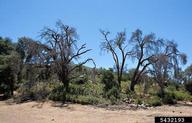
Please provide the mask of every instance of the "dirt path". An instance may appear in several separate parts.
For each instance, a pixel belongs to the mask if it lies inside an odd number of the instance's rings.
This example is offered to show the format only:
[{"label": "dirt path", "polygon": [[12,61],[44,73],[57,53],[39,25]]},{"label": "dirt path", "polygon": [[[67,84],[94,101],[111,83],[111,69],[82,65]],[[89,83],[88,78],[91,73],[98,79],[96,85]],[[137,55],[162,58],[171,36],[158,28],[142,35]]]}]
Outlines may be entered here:
[{"label": "dirt path", "polygon": [[20,104],[8,104],[4,101],[0,101],[0,123],[153,123],[154,121],[154,116],[160,116],[164,115],[169,116],[188,116],[192,115],[192,105],[183,105],[179,104],[175,106],[163,106],[149,109],[145,110],[144,109],[132,110],[124,109],[119,110],[115,109],[116,110],[111,110],[103,108],[100,108],[92,106],[75,104],[63,105],[51,102],[39,103],[35,102],[31,102]]}]

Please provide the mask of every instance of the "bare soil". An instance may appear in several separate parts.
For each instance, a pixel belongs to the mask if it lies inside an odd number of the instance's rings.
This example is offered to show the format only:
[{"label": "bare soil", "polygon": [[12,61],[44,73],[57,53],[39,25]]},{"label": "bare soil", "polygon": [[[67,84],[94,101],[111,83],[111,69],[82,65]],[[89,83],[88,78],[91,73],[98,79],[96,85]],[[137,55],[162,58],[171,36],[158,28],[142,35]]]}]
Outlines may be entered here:
[{"label": "bare soil", "polygon": [[73,104],[64,104],[52,102],[29,102],[20,104],[10,103],[6,101],[0,101],[0,123],[154,123],[154,117],[157,116],[192,116],[192,104],[190,103],[180,103],[176,105],[172,106],[165,105],[163,106],[153,108],[143,109],[134,108],[129,106],[113,106],[105,108],[87,105]]}]

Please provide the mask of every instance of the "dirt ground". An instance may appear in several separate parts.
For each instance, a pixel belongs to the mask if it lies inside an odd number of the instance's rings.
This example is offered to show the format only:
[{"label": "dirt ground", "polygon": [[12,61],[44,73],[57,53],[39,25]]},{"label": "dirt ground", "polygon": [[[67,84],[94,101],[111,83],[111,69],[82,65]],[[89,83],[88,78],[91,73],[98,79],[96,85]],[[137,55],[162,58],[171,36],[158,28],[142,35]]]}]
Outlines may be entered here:
[{"label": "dirt ground", "polygon": [[65,104],[50,102],[39,103],[37,102],[29,102],[20,104],[16,104],[10,103],[4,101],[0,101],[0,123],[154,123],[154,117],[157,116],[192,116],[192,104],[187,104],[181,103],[174,106],[169,106],[167,105],[154,108],[146,109],[141,109],[127,108],[127,106],[124,106],[120,108],[118,107],[114,107],[104,108],[87,105],[73,104]]}]

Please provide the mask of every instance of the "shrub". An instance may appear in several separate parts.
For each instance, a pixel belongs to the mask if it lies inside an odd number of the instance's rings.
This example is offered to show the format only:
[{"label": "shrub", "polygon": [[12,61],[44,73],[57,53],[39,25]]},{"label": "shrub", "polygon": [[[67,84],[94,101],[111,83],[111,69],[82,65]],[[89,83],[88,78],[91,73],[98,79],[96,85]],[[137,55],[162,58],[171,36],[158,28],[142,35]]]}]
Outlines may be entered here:
[{"label": "shrub", "polygon": [[75,95],[92,95],[98,97],[100,97],[102,95],[103,91],[102,88],[103,90],[103,85],[100,83],[94,83],[88,82],[84,84],[80,84],[70,83],[69,88],[69,93]]},{"label": "shrub", "polygon": [[192,81],[188,81],[190,82],[185,83],[185,88],[192,96]]},{"label": "shrub", "polygon": [[177,90],[175,85],[171,84],[167,86],[169,87],[166,88],[167,91],[172,92]]},{"label": "shrub", "polygon": [[77,84],[86,84],[84,83],[88,82],[88,75],[84,74],[81,75],[73,81]]},{"label": "shrub", "polygon": [[141,105],[143,102],[144,101],[140,98],[137,98],[135,101],[136,104]]},{"label": "shrub", "polygon": [[119,98],[120,94],[119,89],[117,87],[113,87],[109,90],[108,91],[106,94],[106,95],[109,99],[112,95],[113,96],[116,98]]},{"label": "shrub", "polygon": [[128,93],[128,86],[130,83],[130,81],[122,81],[121,84],[121,92],[125,94]]},{"label": "shrub", "polygon": [[107,70],[103,72],[103,75],[101,81],[104,85],[103,92],[104,90],[104,97],[108,98],[109,99],[113,102],[115,102],[118,97],[119,99],[120,92],[119,87],[117,83],[114,79],[114,76],[112,70]]},{"label": "shrub", "polygon": [[46,99],[50,92],[51,92],[51,88],[50,88],[48,83],[40,82],[33,83],[28,82],[21,84],[21,85],[17,90],[17,92],[20,94],[15,97],[15,98],[17,102],[21,102],[29,100],[41,100]]},{"label": "shrub", "polygon": [[177,103],[176,100],[175,96],[173,92],[166,92],[162,100],[164,104],[176,104]]},{"label": "shrub", "polygon": [[85,91],[86,87],[85,89],[84,84],[80,85],[76,84],[72,83],[74,84],[70,84],[69,87],[69,92],[70,94],[79,95],[84,95],[86,91],[88,94],[89,92],[88,93],[86,89]]},{"label": "shrub", "polygon": [[107,70],[103,72],[103,77],[102,75],[101,81],[104,85],[104,91],[106,92],[111,89],[115,86],[117,86],[117,82],[114,80],[114,76],[112,70]]},{"label": "shrub", "polygon": [[183,100],[187,101],[191,101],[192,97],[191,99],[192,96],[187,92],[185,90],[181,85],[175,84],[171,83],[173,84],[169,84],[169,85],[165,90],[165,95],[164,100],[163,98],[164,103],[169,104],[175,104],[177,100],[178,101],[183,101]]},{"label": "shrub", "polygon": [[110,100],[112,104],[116,104],[118,99],[120,98],[120,92],[118,88],[116,87],[112,87],[111,89],[106,92],[106,95],[109,100],[110,98]]},{"label": "shrub", "polygon": [[19,95],[16,95],[15,99],[17,100],[15,101],[19,103],[22,102],[29,100],[32,100],[33,98],[33,94],[31,90],[31,86],[33,86],[28,82],[24,82],[26,83],[22,83],[18,89],[17,90],[17,91]]},{"label": "shrub", "polygon": [[181,84],[176,82],[172,82],[168,83],[168,88],[172,89],[173,90],[179,90],[179,89],[181,86]]},{"label": "shrub", "polygon": [[186,92],[184,91],[175,91],[174,93],[176,100],[183,101],[183,100],[187,101],[191,101],[192,100],[192,96]]},{"label": "shrub", "polygon": [[143,87],[141,83],[140,83],[136,85],[135,88],[135,92],[136,94],[141,95],[143,92]]},{"label": "shrub", "polygon": [[152,96],[151,98],[147,99],[146,103],[150,106],[161,106],[162,104],[161,98],[157,96]]},{"label": "shrub", "polygon": [[98,104],[99,102],[99,98],[92,96],[78,96],[78,99],[77,97],[76,102],[83,104]]},{"label": "shrub", "polygon": [[[63,85],[56,86],[52,91],[50,95],[49,94],[49,99],[56,101],[67,101],[75,103],[88,104],[108,104],[111,102],[103,98],[102,97],[103,90],[102,89],[102,84],[100,83],[90,83],[80,84],[70,83],[69,88],[69,92],[67,93],[64,92],[64,88]],[[66,94],[66,98],[65,96]]]},{"label": "shrub", "polygon": [[65,101],[66,98],[65,97],[66,92],[63,90],[65,90],[63,85],[58,85],[60,86],[55,87],[51,92],[49,95],[49,99],[55,101]]},{"label": "shrub", "polygon": [[42,82],[37,82],[39,83],[35,84],[36,85],[32,87],[32,92],[35,100],[41,100],[46,99],[49,94],[51,91],[51,89],[48,85],[48,83]]},{"label": "shrub", "polygon": [[4,94],[3,98],[5,98],[5,99],[11,96],[11,91],[9,90],[11,90],[9,85],[5,83],[0,83],[0,94]]},{"label": "shrub", "polygon": [[66,99],[68,101],[76,103],[85,104],[100,104],[107,103],[107,101],[105,99],[92,96],[88,96],[87,94],[87,96],[79,95],[75,95],[67,94]]},{"label": "shrub", "polygon": [[0,94],[4,94],[4,97],[7,98],[11,96],[12,96],[14,88],[15,81],[14,79],[14,75],[10,66],[6,65],[4,65],[4,66],[0,64]]}]

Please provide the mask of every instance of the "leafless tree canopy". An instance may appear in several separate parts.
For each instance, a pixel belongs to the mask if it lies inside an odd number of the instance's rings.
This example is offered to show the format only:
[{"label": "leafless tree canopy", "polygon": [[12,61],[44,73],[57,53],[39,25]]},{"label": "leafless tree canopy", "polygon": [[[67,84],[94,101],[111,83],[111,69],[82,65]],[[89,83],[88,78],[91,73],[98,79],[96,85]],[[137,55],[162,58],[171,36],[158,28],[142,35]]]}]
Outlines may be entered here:
[{"label": "leafless tree canopy", "polygon": [[134,91],[134,86],[135,86],[142,75],[146,70],[148,66],[152,64],[154,62],[156,62],[155,56],[157,51],[159,51],[160,46],[162,43],[162,41],[156,39],[154,34],[153,33],[145,36],[142,35],[142,31],[138,29],[136,31],[132,33],[132,38],[131,36],[130,42],[133,46],[132,52],[133,52],[132,58],[137,60],[137,65],[132,78],[130,88],[131,91]]},{"label": "leafless tree canopy", "polygon": [[[130,53],[132,52],[128,51],[128,43],[126,39],[126,33],[125,31],[118,33],[115,39],[109,39],[109,37],[108,37],[110,33],[111,32],[105,32],[107,31],[100,30],[100,31],[104,38],[104,40],[101,44],[101,50],[106,51],[111,53],[114,61],[117,72],[117,76],[119,87],[121,83],[121,80],[124,69],[127,57],[130,55],[132,54]],[[116,50],[119,50],[121,55],[121,56],[118,55],[118,51]]]},{"label": "leafless tree canopy", "polygon": [[166,83],[167,82],[171,79],[175,78],[176,80],[178,77],[179,71],[180,69],[179,64],[186,64],[187,60],[187,56],[183,53],[182,53],[178,50],[177,45],[175,42],[171,41],[164,41],[164,45],[162,46],[160,51],[158,53],[157,51],[156,59],[158,59],[156,63],[155,61],[152,65],[151,70],[150,69],[152,76],[153,74],[154,79],[159,85],[161,89],[161,94],[163,97],[164,93],[164,87]]},{"label": "leafless tree canopy", "polygon": [[66,89],[68,88],[69,81],[74,78],[76,77],[72,75],[72,72],[80,67],[89,61],[91,61],[95,64],[92,58],[89,58],[81,62],[76,65],[73,63],[75,62],[84,54],[85,54],[91,50],[92,49],[86,49],[86,44],[81,45],[80,48],[78,48],[77,43],[77,36],[76,29],[63,24],[60,20],[56,24],[56,29],[47,28],[47,27],[42,30],[41,37],[47,41],[49,51],[48,52],[48,53],[51,58],[51,64],[54,65],[56,72],[58,75],[60,81],[65,85]]},{"label": "leafless tree canopy", "polygon": [[[157,80],[161,88],[163,85],[161,84],[167,80],[168,80],[168,76],[173,76],[177,79],[178,77],[180,68],[179,67],[180,64],[184,64],[187,62],[186,59],[186,55],[180,52],[179,51],[175,42],[171,41],[167,41],[163,39],[160,39],[156,38],[154,33],[149,34],[147,35],[143,35],[141,30],[138,29],[134,32],[133,32],[131,37],[129,41],[126,40],[126,35],[125,31],[123,32],[118,33],[115,39],[109,39],[109,36],[110,32],[100,31],[104,38],[104,42],[101,43],[101,49],[103,50],[111,53],[117,70],[117,75],[118,83],[120,84],[127,57],[130,56],[135,62],[136,60],[136,67],[134,70],[133,75],[131,79],[131,83],[129,87],[129,91],[134,91],[134,88],[136,84],[140,81],[141,81],[142,76],[151,73],[152,77],[153,75]],[[128,50],[128,47],[132,49]],[[173,75],[170,74],[173,73]]]}]

